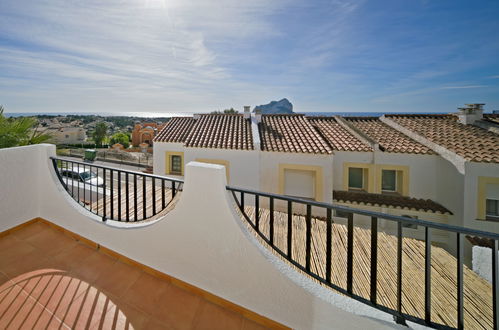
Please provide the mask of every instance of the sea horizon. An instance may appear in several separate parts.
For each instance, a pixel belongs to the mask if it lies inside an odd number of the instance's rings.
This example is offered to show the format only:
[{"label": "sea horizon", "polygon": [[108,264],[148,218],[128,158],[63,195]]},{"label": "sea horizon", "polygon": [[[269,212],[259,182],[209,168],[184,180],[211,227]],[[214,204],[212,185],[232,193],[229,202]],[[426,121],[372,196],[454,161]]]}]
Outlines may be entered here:
[{"label": "sea horizon", "polygon": [[[119,116],[145,118],[163,118],[180,117],[191,116],[201,112],[20,112],[18,113],[3,113],[7,117],[17,117],[38,116],[42,115],[57,116],[75,115],[88,116],[92,115],[97,116]],[[301,112],[293,112],[296,114],[304,114],[310,116],[333,116],[338,115],[347,117],[350,116],[381,116],[384,114],[404,114],[404,112],[305,112],[299,111]],[[410,112],[410,114],[445,114],[451,112]],[[493,112],[485,112],[489,114]]]}]

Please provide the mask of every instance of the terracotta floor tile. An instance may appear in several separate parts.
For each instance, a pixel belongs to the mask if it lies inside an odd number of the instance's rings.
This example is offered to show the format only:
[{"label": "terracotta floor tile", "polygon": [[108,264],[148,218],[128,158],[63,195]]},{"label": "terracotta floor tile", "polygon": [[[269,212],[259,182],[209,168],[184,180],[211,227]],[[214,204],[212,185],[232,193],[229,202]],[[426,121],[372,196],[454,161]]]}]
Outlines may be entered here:
[{"label": "terracotta floor tile", "polygon": [[6,265],[1,266],[2,272],[6,274],[8,277],[13,278],[22,274],[29,272],[34,271],[40,268],[48,257],[40,251],[34,250],[26,254],[18,255],[17,259],[10,262]]},{"label": "terracotta floor tile", "polygon": [[152,316],[163,323],[171,325],[176,329],[192,329],[194,317],[200,305],[201,301],[200,297],[173,285],[169,285],[160,297],[156,306],[151,309]]},{"label": "terracotta floor tile", "polygon": [[211,329],[215,330],[230,329],[240,329],[242,325],[242,316],[211,303],[206,301],[203,301],[202,305],[196,317],[195,322],[194,329],[202,329],[206,330]]},{"label": "terracotta floor tile", "polygon": [[99,321],[94,323],[90,328],[94,330],[109,329],[117,330],[138,329],[144,329],[146,324],[149,320],[149,316],[135,308],[127,304],[121,302],[117,302],[116,306],[111,307]]},{"label": "terracotta floor tile", "polygon": [[8,242],[8,244],[3,244],[0,247],[0,270],[2,270],[9,265],[17,261],[21,258],[30,254],[36,250],[34,247],[27,243],[11,236],[12,235],[8,235],[0,240],[1,243]]},{"label": "terracotta floor tile", "polygon": [[106,272],[117,262],[116,258],[111,257],[105,254],[96,251],[88,257],[82,261],[72,269],[72,272],[80,278],[90,283],[92,283],[98,278],[101,273]]},{"label": "terracotta floor tile", "polygon": [[118,298],[123,296],[123,295],[135,282],[141,274],[141,270],[137,268],[123,263],[118,261],[109,268],[101,272],[95,283],[96,286]]},{"label": "terracotta floor tile", "polygon": [[115,307],[114,302],[105,294],[101,291],[91,286],[88,290],[70,303],[67,310],[63,313],[56,311],[55,315],[71,328],[74,329],[88,329],[91,325],[100,323],[101,319],[104,319],[108,310]]},{"label": "terracotta floor tile", "polygon": [[54,278],[49,290],[43,290],[39,296],[38,301],[45,306],[46,309],[56,315],[61,321],[69,311],[71,304],[84,294],[90,288],[89,284],[76,278],[68,276],[61,276],[63,277]]},{"label": "terracotta floor tile", "polygon": [[163,292],[165,291],[169,284],[166,282],[146,273],[142,272],[140,276],[128,290],[122,298],[124,302],[145,312],[151,316],[158,307],[158,302]]},{"label": "terracotta floor tile", "polygon": [[38,222],[26,226],[19,230],[13,232],[12,235],[22,240],[24,240],[30,237],[46,230],[53,230],[50,226],[44,223]]},{"label": "terracotta floor tile", "polygon": [[4,273],[0,272],[0,292],[11,285],[11,281],[10,280]]},{"label": "terracotta floor tile", "polygon": [[164,324],[153,318],[151,318],[146,324],[144,329],[149,330],[174,330],[174,328],[166,324]]},{"label": "terracotta floor tile", "polygon": [[58,254],[64,250],[69,249],[73,246],[77,244],[77,241],[62,233],[54,229],[50,228],[50,229],[41,231],[25,239],[25,241],[31,244],[40,251],[44,253],[49,256],[53,256]]},{"label": "terracotta floor tile", "polygon": [[269,329],[265,327],[250,320],[245,318],[243,318],[243,321],[242,330],[262,330]]},{"label": "terracotta floor tile", "polygon": [[0,328],[5,329],[11,327],[12,323],[18,323],[27,316],[27,312],[29,311],[29,307],[35,304],[35,300],[25,293],[18,285],[12,285],[0,293]]},{"label": "terracotta floor tile", "polygon": [[49,263],[56,265],[62,270],[69,271],[82,262],[91,255],[96,252],[96,250],[82,243],[78,243],[71,248],[58,254],[52,257]]}]

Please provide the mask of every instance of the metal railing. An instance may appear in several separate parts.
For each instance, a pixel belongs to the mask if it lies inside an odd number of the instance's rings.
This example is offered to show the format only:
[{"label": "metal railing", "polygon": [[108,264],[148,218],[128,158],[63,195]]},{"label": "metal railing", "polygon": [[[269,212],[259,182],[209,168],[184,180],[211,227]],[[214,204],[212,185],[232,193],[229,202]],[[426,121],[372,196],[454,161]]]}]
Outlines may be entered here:
[{"label": "metal railing", "polygon": [[[499,234],[461,227],[375,212],[297,198],[227,186],[227,190],[231,192],[238,207],[245,219],[263,241],[267,243],[277,253],[299,269],[320,282],[348,296],[361,302],[393,315],[396,322],[400,324],[406,324],[406,320],[439,329],[464,329],[464,305],[463,290],[464,286],[463,267],[464,252],[463,247],[463,239],[465,235],[484,237],[493,241],[492,258],[492,309],[493,328],[498,330],[499,314],[499,281],[498,262]],[[457,285],[455,289],[457,299],[456,306],[457,326],[443,324],[432,321],[432,262],[431,257],[432,249],[432,235],[433,231],[443,231],[455,237],[457,255],[456,280]],[[425,235],[424,244],[424,298],[424,318],[404,313],[402,307],[402,300],[403,290],[402,283],[403,227],[406,223],[423,227]],[[396,309],[390,308],[379,303],[377,294],[378,288],[377,278],[378,272],[378,222],[380,218],[396,224],[396,279]],[[353,292],[353,286],[355,279],[353,270],[354,258],[354,214],[370,217],[371,222],[370,231],[370,270],[369,297],[363,297]],[[333,260],[332,242],[333,236],[333,210],[347,215],[346,226],[346,286],[333,283],[331,279],[331,272]],[[326,238],[320,238],[326,241],[325,266],[325,275],[313,272],[311,265],[311,248],[313,236],[312,219],[319,219],[313,215],[312,211],[326,215],[318,218],[325,222],[326,230]],[[293,222],[297,220],[293,215],[293,210],[296,205],[305,210],[305,240],[304,244],[305,258],[299,258],[293,254]],[[276,242],[274,220],[277,203],[286,210],[282,213],[287,214],[286,248],[281,249]],[[263,202],[268,206],[269,212],[267,235],[263,231],[261,223],[261,213],[267,209],[262,209]],[[254,207],[253,214],[249,214],[245,209],[249,206]]]},{"label": "metal railing", "polygon": [[70,196],[86,209],[102,218],[103,221],[110,220],[132,222],[149,219],[159,214],[169,206],[177,195],[182,191],[183,181],[178,179],[109,167],[94,164],[87,162],[74,161],[55,157],[50,157],[59,180]]}]

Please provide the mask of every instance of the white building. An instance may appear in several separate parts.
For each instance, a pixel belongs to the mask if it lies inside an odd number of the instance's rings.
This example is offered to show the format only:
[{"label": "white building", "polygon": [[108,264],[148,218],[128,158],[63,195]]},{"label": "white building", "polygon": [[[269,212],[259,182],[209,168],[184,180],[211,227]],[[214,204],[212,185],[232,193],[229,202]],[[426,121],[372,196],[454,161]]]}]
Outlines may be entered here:
[{"label": "white building", "polygon": [[56,144],[78,144],[86,142],[87,136],[84,128],[78,127],[55,127],[46,129],[45,133],[52,136],[52,142]]},{"label": "white building", "polygon": [[[452,224],[499,233],[499,137],[492,129],[480,127],[484,124],[497,126],[495,115],[482,115],[481,105],[471,105],[457,115],[387,115],[380,117],[309,117],[302,115],[272,115],[250,114],[248,106],[243,114],[230,115],[208,114],[172,119],[154,140],[154,173],[183,176],[184,165],[193,160],[225,165],[229,184],[245,188],[341,204],[398,215],[410,216],[432,221]],[[424,232],[414,227],[407,227],[410,236],[423,238]],[[445,244],[448,238],[436,236],[436,240]],[[362,219],[358,219],[355,224],[363,225]],[[386,231],[396,230],[387,226]]]}]

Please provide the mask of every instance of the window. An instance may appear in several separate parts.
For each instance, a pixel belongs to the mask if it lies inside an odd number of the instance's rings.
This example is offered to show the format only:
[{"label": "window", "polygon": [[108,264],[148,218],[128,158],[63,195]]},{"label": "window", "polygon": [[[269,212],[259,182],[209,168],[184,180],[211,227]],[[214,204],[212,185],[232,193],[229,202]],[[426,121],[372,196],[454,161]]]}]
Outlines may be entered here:
[{"label": "window", "polygon": [[352,167],[348,169],[348,188],[351,189],[364,189],[364,170],[361,168],[356,168]]},{"label": "window", "polygon": [[499,222],[499,200],[491,199],[487,199],[486,202],[486,219],[491,220],[498,220]]},{"label": "window", "polygon": [[284,169],[284,194],[288,196],[296,197],[314,200],[315,198],[315,172],[311,171],[304,170]]},{"label": "window", "polygon": [[393,170],[382,170],[382,192],[396,192],[397,190],[397,171]]},{"label": "window", "polygon": [[172,155],[170,159],[170,173],[172,174],[176,174],[181,175],[182,171],[182,157],[179,155]]}]

